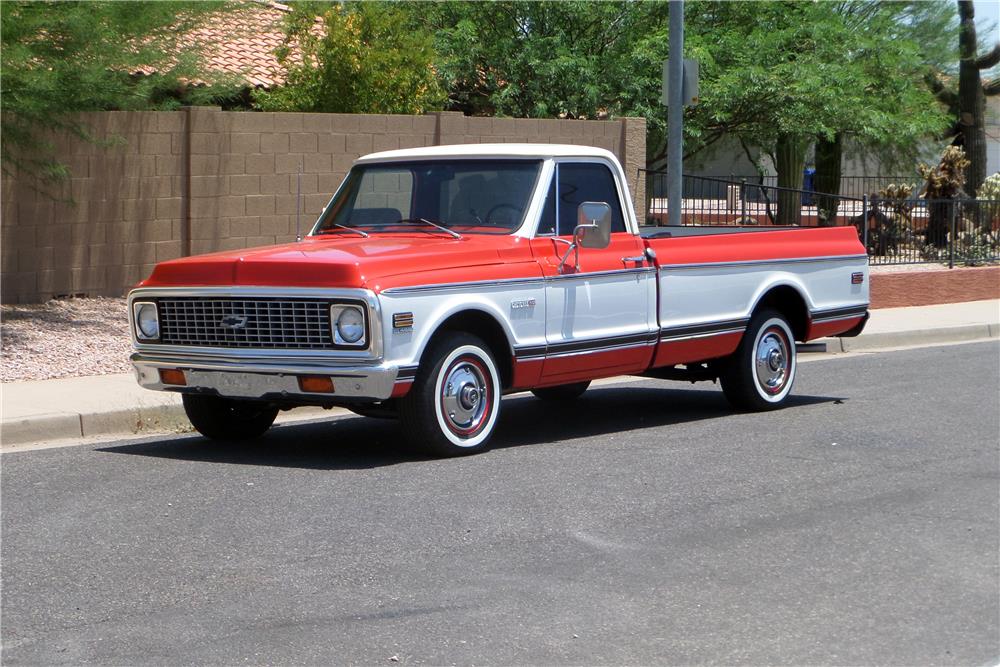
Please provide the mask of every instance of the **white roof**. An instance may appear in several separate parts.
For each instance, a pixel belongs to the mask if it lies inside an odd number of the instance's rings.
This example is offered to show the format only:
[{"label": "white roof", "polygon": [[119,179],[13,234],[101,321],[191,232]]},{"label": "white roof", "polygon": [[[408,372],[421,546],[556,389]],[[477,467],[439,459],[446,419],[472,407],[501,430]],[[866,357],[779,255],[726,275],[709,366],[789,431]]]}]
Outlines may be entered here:
[{"label": "white roof", "polygon": [[361,163],[375,161],[447,158],[490,157],[531,157],[540,158],[563,157],[599,157],[616,161],[616,157],[610,152],[602,148],[576,145],[556,144],[505,143],[503,144],[468,144],[450,145],[394,150],[369,154],[359,158],[356,162]]}]

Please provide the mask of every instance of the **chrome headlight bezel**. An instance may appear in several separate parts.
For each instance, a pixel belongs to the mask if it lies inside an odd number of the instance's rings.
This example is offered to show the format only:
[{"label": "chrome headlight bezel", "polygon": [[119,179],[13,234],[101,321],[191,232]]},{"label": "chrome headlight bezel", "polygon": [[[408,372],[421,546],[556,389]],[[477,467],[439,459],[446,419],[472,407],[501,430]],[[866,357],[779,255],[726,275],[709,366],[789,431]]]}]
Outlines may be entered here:
[{"label": "chrome headlight bezel", "polygon": [[[158,341],[161,337],[158,309],[158,307],[155,301],[135,301],[132,305],[132,322],[134,335],[137,341]],[[150,335],[142,326],[141,313],[149,308],[152,309],[155,331]]]},{"label": "chrome headlight bezel", "polygon": [[[360,304],[346,303],[335,303],[330,306],[330,320],[331,332],[335,346],[356,349],[363,349],[367,347],[370,335],[367,308]],[[349,335],[345,335],[346,323],[342,330],[341,319],[346,313],[355,313],[360,319],[361,330],[360,336],[352,341]]]}]

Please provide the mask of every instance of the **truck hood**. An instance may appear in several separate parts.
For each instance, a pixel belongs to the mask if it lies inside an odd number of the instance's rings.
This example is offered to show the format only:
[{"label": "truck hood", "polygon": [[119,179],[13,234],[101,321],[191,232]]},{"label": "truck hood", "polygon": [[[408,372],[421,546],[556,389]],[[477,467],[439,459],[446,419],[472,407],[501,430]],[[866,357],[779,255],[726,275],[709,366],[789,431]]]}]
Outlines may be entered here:
[{"label": "truck hood", "polygon": [[380,280],[389,277],[445,269],[490,265],[501,263],[499,248],[512,242],[509,236],[467,235],[460,239],[429,234],[374,234],[366,239],[345,234],[307,238],[297,243],[213,253],[163,262],[157,265],[150,277],[139,285],[144,287],[197,286],[270,286],[366,288],[378,290]]}]

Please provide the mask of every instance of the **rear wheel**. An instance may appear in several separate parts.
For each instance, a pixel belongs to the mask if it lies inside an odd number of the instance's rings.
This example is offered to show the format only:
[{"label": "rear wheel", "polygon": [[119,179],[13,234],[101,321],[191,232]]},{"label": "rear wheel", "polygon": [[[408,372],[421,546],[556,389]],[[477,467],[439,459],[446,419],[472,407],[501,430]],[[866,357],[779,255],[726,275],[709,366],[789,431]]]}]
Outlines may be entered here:
[{"label": "rear wheel", "polygon": [[547,401],[566,401],[575,399],[582,395],[590,385],[590,381],[584,381],[582,382],[535,389],[530,390],[537,398]]},{"label": "rear wheel", "polygon": [[182,398],[185,411],[192,424],[199,433],[212,440],[232,441],[256,438],[266,432],[272,426],[279,409],[262,402],[193,394],[184,394]]},{"label": "rear wheel", "polygon": [[479,338],[466,333],[448,332],[435,342],[423,360],[412,387],[399,404],[399,417],[406,436],[414,448],[434,455],[449,456],[465,455],[486,451],[500,411],[501,387],[496,364],[486,344]]},{"label": "rear wheel", "polygon": [[784,316],[775,310],[765,309],[754,315],[740,345],[724,366],[720,375],[721,384],[726,397],[735,408],[750,411],[763,411],[779,408],[790,393],[794,381],[797,364],[794,336]]}]

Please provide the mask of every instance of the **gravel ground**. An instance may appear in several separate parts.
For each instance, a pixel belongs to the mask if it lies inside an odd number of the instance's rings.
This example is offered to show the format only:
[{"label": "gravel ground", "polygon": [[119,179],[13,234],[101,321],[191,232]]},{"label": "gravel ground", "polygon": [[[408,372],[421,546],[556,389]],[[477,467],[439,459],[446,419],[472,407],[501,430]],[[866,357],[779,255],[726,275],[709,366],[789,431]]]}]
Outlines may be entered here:
[{"label": "gravel ground", "polygon": [[125,298],[84,298],[52,301],[39,305],[0,305],[0,352],[2,359],[0,366],[0,381],[37,380],[53,378],[124,373],[131,370],[128,360],[131,349],[130,333]]}]

